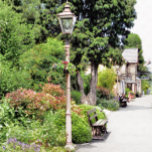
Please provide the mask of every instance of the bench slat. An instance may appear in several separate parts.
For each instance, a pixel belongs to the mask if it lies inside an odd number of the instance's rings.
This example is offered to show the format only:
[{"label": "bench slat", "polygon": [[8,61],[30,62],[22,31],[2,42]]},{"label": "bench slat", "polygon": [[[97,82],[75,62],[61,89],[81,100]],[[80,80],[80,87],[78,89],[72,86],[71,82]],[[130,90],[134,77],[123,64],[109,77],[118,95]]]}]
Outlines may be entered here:
[{"label": "bench slat", "polygon": [[[104,132],[104,134],[108,132],[107,131],[106,125],[108,121],[109,120],[104,119],[106,120],[102,119],[99,119],[98,121],[98,117],[96,112],[96,108],[95,108],[91,110],[90,110],[87,112],[88,118],[89,123],[92,128],[93,138],[94,139],[100,139],[95,137],[100,137],[101,139],[101,136]],[[94,119],[95,117],[95,123],[93,123],[94,121],[93,122],[90,120]]]},{"label": "bench slat", "polygon": [[97,114],[96,114],[92,116],[91,115],[90,120],[91,120],[97,117]]},{"label": "bench slat", "polygon": [[109,121],[101,119],[99,120],[92,125],[92,126],[96,127],[99,126],[103,126]]}]

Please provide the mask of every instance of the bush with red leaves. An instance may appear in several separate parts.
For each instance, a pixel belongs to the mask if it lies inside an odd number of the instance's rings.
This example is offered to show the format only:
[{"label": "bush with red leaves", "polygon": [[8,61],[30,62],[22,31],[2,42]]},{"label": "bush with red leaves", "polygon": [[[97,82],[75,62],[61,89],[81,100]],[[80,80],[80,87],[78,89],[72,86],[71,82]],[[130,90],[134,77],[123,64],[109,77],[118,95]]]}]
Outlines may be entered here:
[{"label": "bush with red leaves", "polygon": [[110,91],[107,89],[103,87],[97,87],[97,97],[100,98],[107,98],[108,99],[110,95]]},{"label": "bush with red leaves", "polygon": [[66,102],[66,98],[64,94],[64,90],[58,85],[50,84],[45,84],[42,89],[42,92],[36,92],[32,90],[28,89],[30,90],[22,89],[22,88],[7,94],[6,93],[6,98],[10,100],[8,100],[10,104],[10,105],[16,109],[22,108],[28,115],[36,114],[40,115],[44,113],[43,112],[50,110],[55,110],[63,108],[65,108]]}]

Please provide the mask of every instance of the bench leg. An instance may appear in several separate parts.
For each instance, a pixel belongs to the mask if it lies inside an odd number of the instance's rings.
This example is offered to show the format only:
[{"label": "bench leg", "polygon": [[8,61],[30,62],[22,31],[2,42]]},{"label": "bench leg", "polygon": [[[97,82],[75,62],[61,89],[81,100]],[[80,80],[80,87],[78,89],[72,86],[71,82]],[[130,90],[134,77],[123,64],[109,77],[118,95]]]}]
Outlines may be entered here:
[{"label": "bench leg", "polygon": [[106,125],[102,126],[100,129],[101,133],[108,133],[107,130]]},{"label": "bench leg", "polygon": [[96,140],[103,140],[103,138],[104,140],[103,135],[108,133],[105,126],[100,127],[102,126],[98,127],[100,126],[96,127],[94,127],[93,130],[92,134],[93,132],[93,139]]},{"label": "bench leg", "polygon": [[101,131],[100,127],[93,127],[92,132],[93,136],[101,136]]}]

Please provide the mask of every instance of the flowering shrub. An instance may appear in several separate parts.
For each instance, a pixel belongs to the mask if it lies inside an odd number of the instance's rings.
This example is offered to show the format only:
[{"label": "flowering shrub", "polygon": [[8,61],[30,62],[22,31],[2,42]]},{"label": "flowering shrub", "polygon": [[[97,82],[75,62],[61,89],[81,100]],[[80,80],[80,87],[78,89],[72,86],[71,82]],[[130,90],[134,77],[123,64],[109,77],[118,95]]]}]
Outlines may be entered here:
[{"label": "flowering shrub", "polygon": [[65,107],[66,101],[66,97],[64,91],[60,86],[61,85],[57,85],[48,83],[49,84],[45,84],[42,89],[42,92],[45,94],[53,96],[55,100],[50,101],[53,108],[53,109],[57,110],[55,109],[60,109]]},{"label": "flowering shrub", "polygon": [[81,111],[82,113],[82,111],[78,105],[72,103],[72,107],[71,105],[72,112],[76,113],[77,115],[82,116]]},{"label": "flowering shrub", "polygon": [[31,151],[34,152],[40,152],[40,145],[34,144],[30,144],[32,145],[24,143],[19,141],[15,138],[10,138],[7,142],[5,146],[2,146],[3,151],[7,151],[5,152],[9,151],[22,152],[22,151],[31,152]]},{"label": "flowering shrub", "polygon": [[42,89],[42,92],[47,93],[51,95],[61,97],[59,96],[64,96],[64,91],[65,90],[61,89],[60,85],[58,85],[47,83],[49,84],[45,84]]},{"label": "flowering shrub", "polygon": [[19,89],[10,93],[7,93],[6,96],[7,99],[10,99],[10,101],[9,101],[11,105],[15,108],[19,107],[17,106],[23,106],[21,107],[26,108],[27,106],[31,101],[31,99],[32,101],[34,97],[36,93],[36,92],[32,90],[28,90],[24,89],[20,88],[22,89]]},{"label": "flowering shrub", "polygon": [[42,92],[38,92],[38,93],[32,90],[20,89],[17,90],[10,93],[6,94],[6,98],[10,100],[9,101],[10,105],[16,109],[19,109],[21,106],[26,113],[30,115],[33,114],[44,114],[42,113],[50,109],[55,110],[60,109],[65,107],[65,103],[66,99],[64,93],[64,92],[60,87],[59,85],[49,84],[45,84],[42,90]]},{"label": "flowering shrub", "polygon": [[110,96],[110,91],[107,89],[103,87],[97,87],[97,96],[99,99],[104,98],[109,98]]}]

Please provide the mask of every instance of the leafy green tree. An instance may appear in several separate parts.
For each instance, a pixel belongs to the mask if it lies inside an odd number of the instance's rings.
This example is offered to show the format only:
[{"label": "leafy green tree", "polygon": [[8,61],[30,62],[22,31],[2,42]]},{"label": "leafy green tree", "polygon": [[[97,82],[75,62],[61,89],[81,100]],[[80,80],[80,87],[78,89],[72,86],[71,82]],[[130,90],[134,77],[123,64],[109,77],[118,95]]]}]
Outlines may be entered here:
[{"label": "leafy green tree", "polygon": [[13,10],[11,6],[9,6],[5,3],[1,1],[0,2],[0,53],[7,61],[11,62],[12,66],[17,65],[18,65],[18,61],[19,57],[21,54],[32,46],[34,42],[33,40],[33,36],[30,28],[27,24],[23,22],[21,15],[17,13]]},{"label": "leafy green tree", "polygon": [[32,83],[32,79],[31,78],[30,73],[24,70],[15,68],[15,67],[12,68],[11,64],[3,59],[3,57],[1,54],[0,58],[1,62],[0,63],[0,98],[2,98],[7,93],[18,89],[19,88],[27,88],[27,89],[31,87]]},{"label": "leafy green tree", "polygon": [[118,0],[107,1],[101,0],[89,1],[77,0],[79,1],[72,0],[70,1],[73,5],[73,10],[77,17],[78,15],[78,20],[75,29],[73,33],[72,43],[73,49],[76,53],[74,53],[75,57],[74,57],[73,61],[77,66],[79,68],[82,62],[87,62],[91,67],[91,73],[90,90],[87,96],[84,92],[83,82],[78,72],[78,81],[80,85],[80,90],[82,94],[82,102],[89,104],[96,104],[96,88],[98,72],[97,71],[99,64],[103,64],[106,65],[110,63],[110,62],[115,63],[118,54],[122,54],[120,50],[119,53],[111,53],[114,51],[109,51],[111,47],[116,48],[122,45],[126,37],[129,33],[129,28],[133,27],[133,22],[136,16],[136,12],[135,11],[134,6],[136,2],[135,0],[124,0],[126,1]]},{"label": "leafy green tree", "polygon": [[39,89],[39,84],[44,83],[50,81],[53,83],[58,84],[64,84],[64,78],[63,71],[57,69],[57,64],[55,63],[63,63],[60,61],[64,59],[64,47],[62,41],[60,41],[54,38],[49,38],[46,43],[43,43],[35,46],[31,49],[27,51],[21,56],[20,61],[20,65],[22,68],[23,69],[29,71],[30,74],[32,79],[33,79],[33,86],[35,90]]},{"label": "leafy green tree", "polygon": [[138,50],[138,63],[137,70],[139,74],[140,77],[144,76],[148,74],[149,74],[148,70],[144,64],[145,64],[145,61],[143,56],[142,43],[141,39],[138,34],[132,33],[131,34],[130,33],[125,41],[125,45],[126,43],[125,47],[128,48],[138,48],[139,52]]},{"label": "leafy green tree", "polygon": [[112,69],[105,68],[105,69],[100,72],[99,71],[98,80],[98,85],[99,87],[103,87],[107,89],[111,92],[116,81],[116,74],[114,70],[115,69],[110,68]]},{"label": "leafy green tree", "polygon": [[[48,37],[52,36],[56,36],[59,34],[60,30],[59,26],[58,25],[58,20],[56,14],[63,8],[61,5],[62,3],[61,1],[49,0],[3,0],[5,1],[9,4],[13,6],[14,10],[18,13],[21,14],[26,23],[32,26],[32,30],[34,34],[36,42],[36,43],[40,43],[45,42]],[[61,9],[60,7],[61,6]]]},{"label": "leafy green tree", "polygon": [[150,84],[149,81],[145,80],[142,80],[142,89],[146,95],[148,89],[150,88]]},{"label": "leafy green tree", "polygon": [[135,47],[141,50],[142,48],[142,42],[138,34],[131,33],[131,35],[130,33],[125,41],[126,41],[125,44],[126,42],[126,47],[131,47],[129,48]]}]

